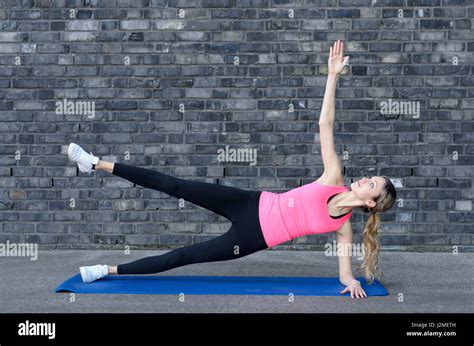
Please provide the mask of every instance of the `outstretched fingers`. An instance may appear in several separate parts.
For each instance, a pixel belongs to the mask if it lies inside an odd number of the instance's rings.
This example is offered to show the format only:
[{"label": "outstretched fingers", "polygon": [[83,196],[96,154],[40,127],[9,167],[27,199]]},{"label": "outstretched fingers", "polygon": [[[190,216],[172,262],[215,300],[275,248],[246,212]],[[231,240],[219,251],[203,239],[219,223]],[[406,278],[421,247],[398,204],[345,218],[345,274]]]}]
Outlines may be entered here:
[{"label": "outstretched fingers", "polygon": [[340,41],[340,40],[336,40],[333,45],[330,46],[330,52],[329,56],[331,57],[336,56],[342,56],[343,54],[343,42]]}]

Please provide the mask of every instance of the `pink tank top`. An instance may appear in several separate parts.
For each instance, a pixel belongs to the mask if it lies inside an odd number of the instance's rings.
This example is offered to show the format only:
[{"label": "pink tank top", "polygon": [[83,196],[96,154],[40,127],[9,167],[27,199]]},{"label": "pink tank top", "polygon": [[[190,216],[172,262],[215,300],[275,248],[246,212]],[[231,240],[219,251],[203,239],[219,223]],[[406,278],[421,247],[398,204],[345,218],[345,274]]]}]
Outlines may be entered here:
[{"label": "pink tank top", "polygon": [[315,234],[331,232],[337,230],[352,214],[352,210],[345,215],[339,218],[332,218],[329,214],[327,203],[332,196],[345,191],[350,190],[350,188],[345,186],[325,185],[315,181],[310,183],[283,193],[277,193],[266,191],[262,191],[259,201],[259,219],[264,238],[268,246],[271,247],[298,237],[310,234]]}]

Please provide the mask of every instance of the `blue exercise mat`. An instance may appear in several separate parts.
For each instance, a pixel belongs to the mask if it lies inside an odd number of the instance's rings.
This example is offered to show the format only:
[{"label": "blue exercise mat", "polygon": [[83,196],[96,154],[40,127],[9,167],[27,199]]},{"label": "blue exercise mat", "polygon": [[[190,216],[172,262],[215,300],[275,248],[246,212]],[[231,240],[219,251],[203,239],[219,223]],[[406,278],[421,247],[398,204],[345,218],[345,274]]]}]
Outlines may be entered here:
[{"label": "blue exercise mat", "polygon": [[[91,283],[84,284],[79,273],[64,282],[56,288],[56,293],[62,292],[83,293],[114,294],[167,294],[176,295],[180,294],[197,295],[287,295],[292,294],[296,296],[343,296],[340,292],[346,287],[336,278],[312,277],[277,277],[233,276],[130,276],[107,276]],[[369,286],[364,278],[358,278],[368,296],[384,296],[389,294],[380,282],[376,280]],[[350,296],[350,292],[343,295]]]}]

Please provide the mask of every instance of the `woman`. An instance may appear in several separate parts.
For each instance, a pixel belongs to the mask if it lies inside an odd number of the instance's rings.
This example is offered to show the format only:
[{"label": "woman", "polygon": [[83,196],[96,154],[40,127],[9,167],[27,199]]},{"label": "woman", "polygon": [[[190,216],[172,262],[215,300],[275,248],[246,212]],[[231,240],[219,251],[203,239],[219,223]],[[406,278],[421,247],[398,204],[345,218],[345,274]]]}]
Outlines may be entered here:
[{"label": "woman", "polygon": [[[349,57],[343,57],[343,43],[338,40],[330,50],[328,64],[328,76],[319,124],[324,172],[322,176],[314,182],[283,193],[253,190],[249,191],[215,184],[180,179],[155,171],[117,163],[105,162],[86,152],[78,145],[71,143],[68,152],[70,159],[77,163],[81,172],[104,171],[121,177],[143,187],[155,189],[177,198],[181,198],[214,212],[230,220],[233,224],[226,233],[208,241],[176,249],[162,255],[149,257],[117,266],[99,265],[80,268],[81,277],[85,283],[94,281],[108,275],[139,274],[151,274],[194,263],[198,263],[229,260],[243,257],[303,235],[336,231],[338,244],[352,246],[352,230],[349,218],[354,208],[361,208],[372,213],[365,227],[363,235],[364,249],[364,262],[361,267],[368,281],[373,281],[378,260],[379,246],[377,236],[380,220],[376,213],[390,209],[396,198],[396,192],[393,185],[386,176],[375,176],[361,179],[346,187],[341,172],[341,165],[334,148],[333,137],[333,127],[335,111],[335,95],[337,79]],[[350,254],[339,255],[339,281],[347,287],[341,293],[350,292],[353,298],[362,298],[367,296],[359,281],[355,279],[352,273]]]}]

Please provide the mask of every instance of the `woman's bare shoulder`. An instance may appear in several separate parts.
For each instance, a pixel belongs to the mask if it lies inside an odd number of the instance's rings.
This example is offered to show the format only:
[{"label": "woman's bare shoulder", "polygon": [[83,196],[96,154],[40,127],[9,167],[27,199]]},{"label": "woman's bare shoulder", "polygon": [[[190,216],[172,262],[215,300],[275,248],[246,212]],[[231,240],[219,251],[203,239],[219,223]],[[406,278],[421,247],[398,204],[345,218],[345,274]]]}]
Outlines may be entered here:
[{"label": "woman's bare shoulder", "polygon": [[342,174],[338,173],[325,173],[315,181],[318,182],[318,183],[328,185],[345,186],[345,183]]}]

